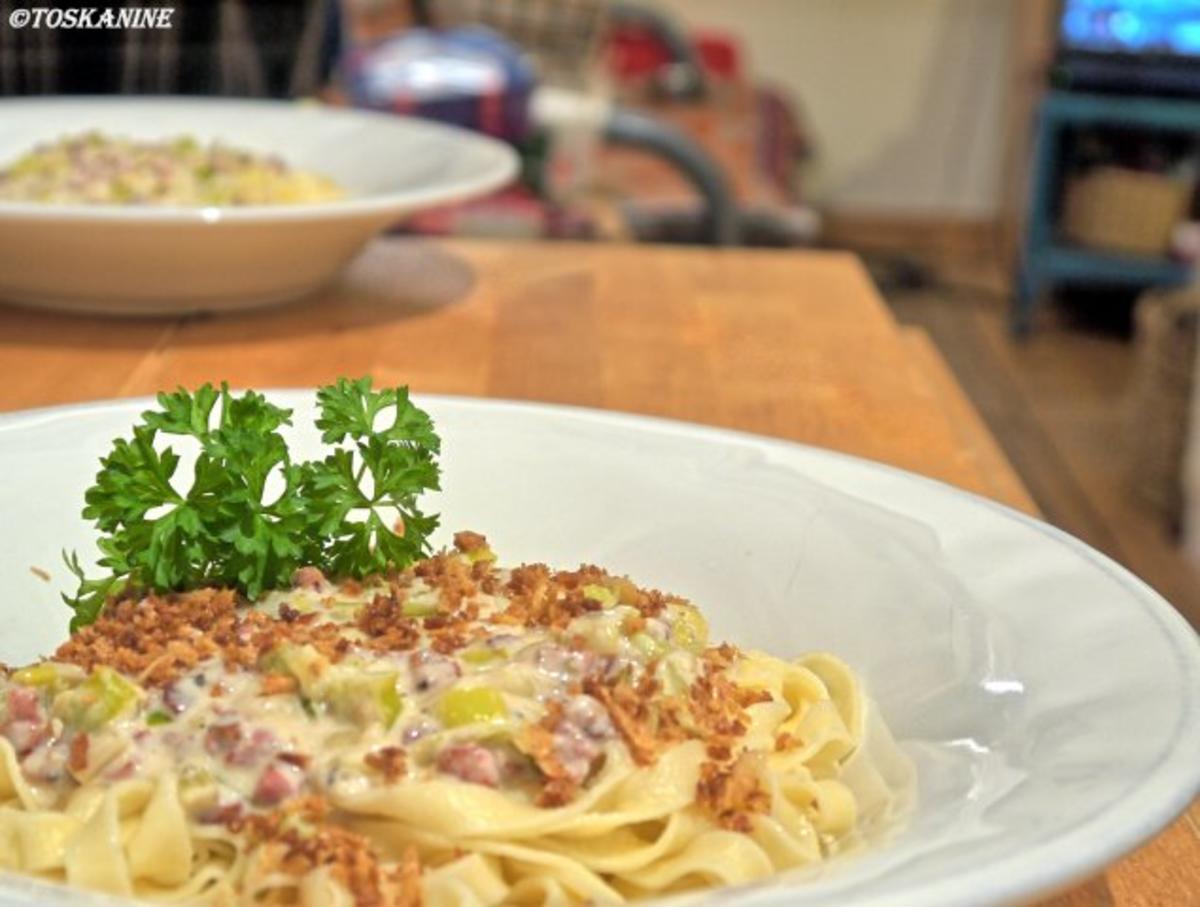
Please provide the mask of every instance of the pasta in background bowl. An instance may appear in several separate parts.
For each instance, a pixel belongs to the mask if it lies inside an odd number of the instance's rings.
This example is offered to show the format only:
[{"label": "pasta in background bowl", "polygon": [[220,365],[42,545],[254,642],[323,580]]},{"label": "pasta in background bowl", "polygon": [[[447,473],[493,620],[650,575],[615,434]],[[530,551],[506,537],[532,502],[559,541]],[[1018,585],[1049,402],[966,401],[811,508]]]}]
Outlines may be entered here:
[{"label": "pasta in background bowl", "polygon": [[[860,851],[728,890],[718,897],[739,904],[988,904],[1023,900],[1092,871],[1160,828],[1195,793],[1200,742],[1195,696],[1200,672],[1195,636],[1159,598],[1123,571],[1059,532],[948,488],[877,466],[780,442],[620,415],[437,398],[426,400],[446,440],[444,492],[437,502],[446,525],[481,525],[506,562],[597,563],[693,602],[712,620],[712,637],[783,658],[814,649],[833,652],[860,673],[918,776],[916,802],[906,822],[883,825]],[[144,405],[133,401],[0,418],[0,467],[14,479],[0,488],[0,511],[73,514],[96,457]],[[69,518],[36,521],[4,536],[0,566],[14,593],[0,609],[5,628],[0,659],[19,664],[55,650],[65,618],[51,588],[26,572],[63,547],[83,547],[87,534]],[[4,879],[0,898],[57,899]],[[297,447],[316,451],[316,438],[298,432]],[[304,398],[280,396],[304,414]],[[1138,734],[1115,734],[1115,727],[1137,727]]]},{"label": "pasta in background bowl", "polygon": [[94,131],[41,144],[0,168],[0,200],[62,204],[197,206],[231,206],[320,203],[334,200],[344,195],[333,182],[317,173],[291,168],[280,157],[263,155],[213,142],[204,145],[187,135],[140,142]]}]

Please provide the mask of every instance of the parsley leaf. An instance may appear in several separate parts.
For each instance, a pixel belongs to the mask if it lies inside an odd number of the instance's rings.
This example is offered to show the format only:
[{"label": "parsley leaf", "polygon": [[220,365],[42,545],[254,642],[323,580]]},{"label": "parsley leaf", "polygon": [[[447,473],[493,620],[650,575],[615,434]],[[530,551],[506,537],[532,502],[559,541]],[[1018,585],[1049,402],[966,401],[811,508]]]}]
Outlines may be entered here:
[{"label": "parsley leaf", "polygon": [[410,402],[407,388],[387,388],[374,392],[369,376],[353,382],[344,378],[316,393],[321,413],[316,423],[326,444],[340,445],[322,461],[303,466],[302,494],[310,503],[310,530],[305,537],[315,546],[308,551],[313,562],[325,564],[335,576],[363,576],[410,563],[429,551],[428,538],[437,526],[437,517],[423,515],[415,505],[420,492],[439,489],[439,470],[435,459],[441,447],[429,416]]},{"label": "parsley leaf", "polygon": [[[312,563],[334,577],[360,577],[410,563],[428,551],[428,538],[438,519],[419,512],[415,500],[422,491],[437,489],[439,441],[429,416],[410,402],[406,388],[373,389],[370,378],[343,380],[318,391],[322,439],[335,448],[323,461],[293,463],[282,431],[293,415],[252,390],[236,398],[225,385],[158,395],[158,409],[143,413],[130,438],[117,439],[85,497],[84,517],[94,522],[102,534],[98,544],[106,577],[88,579],[75,554],[63,554],[79,585],[76,595],[62,597],[73,608],[72,631],[95,620],[109,599],[126,591],[173,591],[212,585],[236,588],[252,600],[268,589],[285,585],[299,566]],[[188,437],[198,448],[188,488],[177,477],[182,457],[171,446],[160,447],[161,436]]]}]

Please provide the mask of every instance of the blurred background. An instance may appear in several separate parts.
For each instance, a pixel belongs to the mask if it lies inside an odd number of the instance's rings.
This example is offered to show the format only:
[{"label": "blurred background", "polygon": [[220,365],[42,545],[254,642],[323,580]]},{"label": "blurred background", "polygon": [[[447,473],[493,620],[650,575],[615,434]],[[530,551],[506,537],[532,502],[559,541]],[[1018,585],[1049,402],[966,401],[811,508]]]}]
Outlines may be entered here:
[{"label": "blurred background", "polygon": [[1200,499],[1200,419],[1195,419],[1198,291],[1190,289],[1200,246],[1196,199],[1200,121],[1200,0],[637,0],[314,0],[176,3],[177,28],[125,34],[0,29],[0,94],[181,93],[305,98],[451,122],[503,139],[520,153],[519,183],[480,200],[425,212],[395,226],[395,232],[425,235],[854,250],[862,255],[898,320],[927,329],[1048,517],[1143,575],[1186,612],[1200,607],[1200,547],[1188,501]]}]

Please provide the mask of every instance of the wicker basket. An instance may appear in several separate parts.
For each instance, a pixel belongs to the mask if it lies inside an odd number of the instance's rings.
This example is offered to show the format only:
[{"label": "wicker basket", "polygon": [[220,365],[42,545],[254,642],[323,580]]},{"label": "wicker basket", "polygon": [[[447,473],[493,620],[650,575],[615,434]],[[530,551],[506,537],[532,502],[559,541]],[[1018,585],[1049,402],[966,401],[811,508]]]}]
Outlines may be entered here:
[{"label": "wicker basket", "polygon": [[1169,251],[1172,229],[1187,216],[1193,189],[1192,184],[1155,174],[1113,167],[1099,167],[1069,182],[1066,193],[1063,229],[1068,238],[1081,245],[1139,254],[1162,255]]},{"label": "wicker basket", "polygon": [[1143,296],[1136,308],[1136,363],[1129,415],[1131,449],[1130,476],[1134,493],[1154,511],[1172,532],[1178,534],[1182,529],[1185,507],[1184,464],[1188,438],[1197,348],[1197,333],[1200,322],[1200,289],[1187,289],[1174,291],[1152,291]]}]

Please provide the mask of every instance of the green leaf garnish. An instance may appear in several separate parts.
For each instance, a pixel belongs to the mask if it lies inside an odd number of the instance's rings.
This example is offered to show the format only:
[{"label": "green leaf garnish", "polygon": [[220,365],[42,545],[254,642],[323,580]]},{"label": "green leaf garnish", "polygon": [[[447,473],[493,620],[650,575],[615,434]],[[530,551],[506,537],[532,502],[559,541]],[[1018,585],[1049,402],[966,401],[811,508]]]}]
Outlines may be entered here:
[{"label": "green leaf garnish", "polygon": [[[318,463],[306,463],[303,469],[303,494],[312,504],[310,511],[319,521],[308,537],[320,540],[324,548],[313,561],[325,564],[335,576],[365,576],[398,564],[405,565],[420,557],[428,549],[427,538],[437,526],[437,518],[425,516],[416,507],[416,498],[422,491],[439,489],[439,471],[435,458],[441,446],[429,416],[410,403],[407,388],[391,388],[373,392],[370,377],[352,381],[343,379],[316,392],[321,414],[316,423],[326,444],[345,444]],[[404,529],[400,533],[394,528],[397,515]]]},{"label": "green leaf garnish", "polygon": [[[323,461],[293,463],[281,429],[291,424],[292,411],[275,406],[253,390],[235,398],[226,385],[158,395],[159,408],[145,412],[130,438],[117,439],[86,495],[83,515],[101,530],[99,564],[108,574],[100,579],[87,578],[76,555],[63,553],[68,567],[80,581],[76,595],[62,597],[73,608],[72,631],[97,619],[107,601],[125,591],[167,592],[212,585],[235,588],[253,600],[266,590],[286,585],[299,565],[314,564],[333,577],[357,577],[405,566],[428,552],[428,538],[438,519],[421,513],[415,502],[422,491],[438,489],[440,443],[428,415],[411,403],[406,387],[373,390],[371,379],[342,380],[317,392],[323,441],[335,448]],[[190,437],[199,448],[187,488],[177,476],[181,457],[171,446],[159,447],[160,436]]]}]

